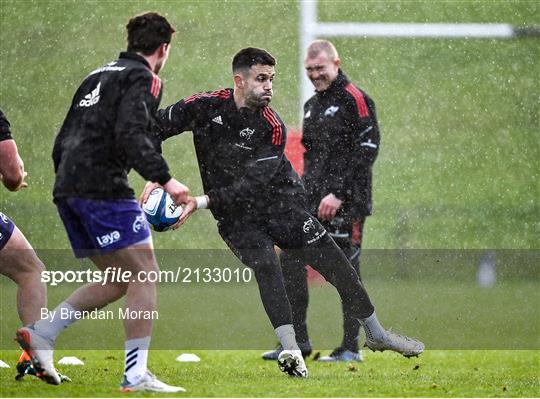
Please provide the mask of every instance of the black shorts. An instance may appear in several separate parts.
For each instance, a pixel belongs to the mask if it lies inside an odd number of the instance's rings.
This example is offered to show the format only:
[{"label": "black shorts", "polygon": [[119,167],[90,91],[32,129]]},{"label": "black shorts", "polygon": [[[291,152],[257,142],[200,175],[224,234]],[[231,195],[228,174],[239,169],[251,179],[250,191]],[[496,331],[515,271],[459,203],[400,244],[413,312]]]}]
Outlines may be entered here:
[{"label": "black shorts", "polygon": [[[355,318],[364,318],[373,313],[373,307],[366,292],[361,283],[357,272],[345,255],[318,220],[299,204],[292,203],[286,211],[258,217],[253,217],[246,214],[238,218],[221,221],[218,225],[220,235],[239,259],[247,266],[254,270],[265,306],[274,327],[288,323],[291,317],[283,314],[290,311],[288,305],[278,309],[278,305],[288,302],[283,281],[282,267],[275,251],[275,245],[281,248],[286,256],[293,260],[292,267],[300,267],[309,264],[337,289],[343,301],[343,305]],[[278,295],[278,300],[271,300]]]},{"label": "black shorts", "polygon": [[297,250],[308,249],[328,234],[320,222],[300,205],[292,204],[288,211],[258,217],[249,215],[232,219],[221,220],[218,224],[219,233],[232,250],[238,255],[237,250],[259,250],[269,248],[273,249],[275,244],[284,250]]}]

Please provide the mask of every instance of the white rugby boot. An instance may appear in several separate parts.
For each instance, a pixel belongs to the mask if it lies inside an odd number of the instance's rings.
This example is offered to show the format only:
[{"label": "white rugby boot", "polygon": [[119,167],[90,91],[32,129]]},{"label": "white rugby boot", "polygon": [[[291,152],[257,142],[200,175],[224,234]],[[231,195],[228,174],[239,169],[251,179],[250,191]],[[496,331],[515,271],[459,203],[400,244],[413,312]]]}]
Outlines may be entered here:
[{"label": "white rugby boot", "polygon": [[[274,361],[278,359],[279,355],[283,350],[282,344],[278,344],[274,350],[265,352],[261,355],[263,360],[272,360]],[[297,342],[298,346],[300,349],[304,358],[305,359],[311,355],[312,351],[311,343],[309,342]]]},{"label": "white rugby boot", "polygon": [[120,390],[123,392],[146,391],[163,393],[167,393],[186,392],[184,388],[176,386],[172,386],[162,382],[155,377],[151,372],[147,370],[145,374],[139,382],[135,383],[130,383],[124,376],[124,380],[121,384]]},{"label": "white rugby boot", "polygon": [[305,378],[308,377],[308,371],[305,364],[304,359],[300,350],[284,350],[279,354],[278,361],[278,365],[281,371],[295,377]]}]

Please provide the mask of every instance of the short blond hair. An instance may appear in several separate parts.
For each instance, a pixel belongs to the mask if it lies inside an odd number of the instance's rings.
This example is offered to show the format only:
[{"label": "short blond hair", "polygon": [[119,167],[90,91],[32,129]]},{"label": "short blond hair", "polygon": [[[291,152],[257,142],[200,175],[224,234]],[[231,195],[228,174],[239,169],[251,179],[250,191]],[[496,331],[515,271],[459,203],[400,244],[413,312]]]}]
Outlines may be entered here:
[{"label": "short blond hair", "polygon": [[318,56],[321,52],[325,52],[329,59],[333,61],[340,57],[335,47],[331,42],[327,40],[320,39],[314,41],[309,44],[306,51],[306,59],[312,59]]}]

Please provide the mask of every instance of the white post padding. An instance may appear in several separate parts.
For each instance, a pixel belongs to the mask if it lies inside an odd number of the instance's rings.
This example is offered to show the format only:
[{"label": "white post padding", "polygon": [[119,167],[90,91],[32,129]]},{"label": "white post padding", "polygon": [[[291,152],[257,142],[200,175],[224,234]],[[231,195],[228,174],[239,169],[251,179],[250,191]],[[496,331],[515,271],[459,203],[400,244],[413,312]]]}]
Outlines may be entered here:
[{"label": "white post padding", "polygon": [[512,26],[508,24],[472,24],[414,23],[318,23],[316,26],[316,33],[321,36],[330,37],[338,36],[347,37],[353,36],[358,37],[377,37],[390,38],[394,37],[411,38],[510,38],[514,36],[514,30]]},{"label": "white post padding", "polygon": [[299,123],[301,123],[303,119],[303,105],[312,95],[314,91],[311,83],[307,77],[304,68],[304,57],[305,51],[310,43],[316,38],[315,33],[317,29],[317,5],[316,1],[300,1],[300,37],[299,60],[300,70],[299,68],[300,90]]}]

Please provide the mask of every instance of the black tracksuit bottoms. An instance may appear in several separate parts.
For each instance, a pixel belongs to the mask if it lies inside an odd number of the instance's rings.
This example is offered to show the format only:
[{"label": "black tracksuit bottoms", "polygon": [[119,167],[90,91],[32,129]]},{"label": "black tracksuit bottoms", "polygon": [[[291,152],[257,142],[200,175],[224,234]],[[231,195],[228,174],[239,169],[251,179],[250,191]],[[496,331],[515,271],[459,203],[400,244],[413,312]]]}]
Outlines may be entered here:
[{"label": "black tracksuit bottoms", "polygon": [[238,258],[247,266],[253,270],[258,284],[262,303],[274,328],[292,323],[291,305],[287,296],[279,258],[275,250],[276,245],[291,259],[299,260],[295,262],[287,262],[287,267],[303,267],[308,263],[336,288],[341,299],[344,310],[357,319],[367,318],[373,313],[374,308],[361,282],[357,273],[341,250],[316,218],[311,215],[302,205],[293,203],[285,209],[277,210],[274,214],[262,215],[251,215],[247,213],[236,218],[228,218],[218,222],[218,228],[221,236]]}]

